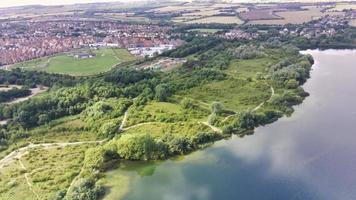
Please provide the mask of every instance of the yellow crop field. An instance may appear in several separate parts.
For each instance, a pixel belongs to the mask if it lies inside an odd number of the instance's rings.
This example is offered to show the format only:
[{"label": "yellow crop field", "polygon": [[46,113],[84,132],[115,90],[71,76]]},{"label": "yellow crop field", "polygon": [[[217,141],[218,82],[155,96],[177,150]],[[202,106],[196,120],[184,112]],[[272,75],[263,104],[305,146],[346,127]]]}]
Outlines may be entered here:
[{"label": "yellow crop field", "polygon": [[346,9],[348,10],[349,9],[356,10],[356,4],[354,3],[339,3],[334,7],[327,10],[330,11],[338,11],[338,12],[342,11]]},{"label": "yellow crop field", "polygon": [[204,24],[213,23],[230,24],[241,24],[245,22],[235,16],[214,16],[212,17],[208,17],[194,20],[185,22],[185,23],[192,24]]},{"label": "yellow crop field", "polygon": [[180,23],[184,22],[189,21],[195,20],[201,18],[197,16],[183,16],[185,17],[181,16],[183,17],[176,17],[172,19],[173,22]]},{"label": "yellow crop field", "polygon": [[218,8],[228,8],[236,6],[238,6],[241,4],[237,4],[225,3],[217,3],[209,7]]},{"label": "yellow crop field", "polygon": [[305,22],[308,22],[312,20],[317,19],[325,15],[335,15],[340,13],[330,12],[321,13],[320,9],[314,8],[313,9],[298,11],[291,11],[275,12],[276,15],[283,17],[283,19],[267,20],[257,20],[249,21],[248,24],[289,24],[287,23],[294,24],[301,24]]},{"label": "yellow crop field", "polygon": [[176,11],[191,11],[204,9],[204,7],[198,6],[167,6],[165,7],[157,8],[152,10],[152,11],[160,13],[164,13]]},{"label": "yellow crop field", "polygon": [[356,27],[356,19],[352,19],[354,20],[349,21],[349,25],[355,27]]},{"label": "yellow crop field", "polygon": [[186,16],[199,16],[203,17],[216,15],[221,13],[220,12],[219,10],[207,10],[205,11],[201,11],[189,13],[183,14],[184,18]]},{"label": "yellow crop field", "polygon": [[250,10],[246,7],[240,7],[235,10],[237,13],[247,12]]}]

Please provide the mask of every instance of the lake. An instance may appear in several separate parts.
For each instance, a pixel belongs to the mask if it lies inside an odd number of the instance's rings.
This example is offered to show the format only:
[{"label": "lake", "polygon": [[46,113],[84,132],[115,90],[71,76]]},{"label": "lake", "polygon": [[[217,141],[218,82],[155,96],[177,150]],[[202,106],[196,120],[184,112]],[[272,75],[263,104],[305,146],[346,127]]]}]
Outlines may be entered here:
[{"label": "lake", "polygon": [[291,117],[285,117],[272,124],[255,129],[255,134],[241,138],[237,137],[227,140],[217,142],[210,147],[175,160],[144,164],[136,163],[128,163],[119,169],[114,170],[107,173],[108,179],[106,184],[112,187],[111,192],[106,199],[117,199],[134,200],[138,199],[151,200],[213,200],[217,199],[268,200],[356,200],[356,194],[356,51],[348,50],[309,50],[303,53],[312,54],[315,61],[311,77],[303,87],[310,95],[302,104],[295,107],[295,111]]}]

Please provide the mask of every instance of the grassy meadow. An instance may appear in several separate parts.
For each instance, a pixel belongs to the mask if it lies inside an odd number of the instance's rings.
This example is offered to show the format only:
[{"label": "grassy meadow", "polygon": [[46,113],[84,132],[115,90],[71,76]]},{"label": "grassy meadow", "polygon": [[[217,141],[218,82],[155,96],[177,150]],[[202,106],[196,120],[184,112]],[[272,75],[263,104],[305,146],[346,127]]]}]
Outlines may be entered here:
[{"label": "grassy meadow", "polygon": [[83,164],[85,151],[93,145],[72,145],[74,146],[62,147],[40,148],[32,149],[25,155],[21,158],[7,166],[0,171],[0,199],[55,199],[60,192],[65,192],[75,178],[80,172]]}]

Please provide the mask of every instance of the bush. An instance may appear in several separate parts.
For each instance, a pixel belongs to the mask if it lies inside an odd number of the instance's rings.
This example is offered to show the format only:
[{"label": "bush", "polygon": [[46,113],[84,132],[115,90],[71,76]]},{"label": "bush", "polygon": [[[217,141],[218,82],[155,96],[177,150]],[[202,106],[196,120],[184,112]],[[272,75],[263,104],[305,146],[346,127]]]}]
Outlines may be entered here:
[{"label": "bush", "polygon": [[117,141],[117,152],[121,158],[128,160],[150,160],[163,159],[167,157],[167,145],[160,141],[156,141],[151,135],[147,134],[134,135],[130,134],[126,134],[121,136]]},{"label": "bush", "polygon": [[181,155],[186,153],[192,150],[191,144],[187,138],[180,136],[174,136],[171,134],[165,134],[163,138],[162,139],[163,142],[168,145],[168,150],[170,155]]},{"label": "bush", "polygon": [[194,108],[194,105],[191,99],[185,98],[181,101],[182,108],[185,109],[190,109]]},{"label": "bush", "polygon": [[113,122],[109,122],[105,123],[101,126],[100,131],[101,135],[105,136],[106,137],[113,136],[118,133],[120,127],[117,123]]},{"label": "bush", "polygon": [[169,87],[165,84],[161,84],[157,86],[156,85],[155,92],[155,100],[160,101],[166,101],[167,99],[170,95],[168,88]]},{"label": "bush", "polygon": [[239,114],[237,118],[234,122],[234,126],[240,129],[252,129],[258,125],[259,125],[260,120],[258,116],[252,112],[243,112]]},{"label": "bush", "polygon": [[85,169],[90,171],[95,170],[100,170],[98,171],[104,170],[104,164],[107,162],[118,158],[117,149],[115,144],[111,141],[104,145],[93,148],[88,149],[85,153],[84,166]]},{"label": "bush", "polygon": [[105,192],[104,187],[95,183],[97,182],[93,179],[89,178],[90,179],[86,179],[82,178],[84,179],[80,179],[74,187],[73,189],[68,195],[66,199],[71,200],[96,200],[103,196]]},{"label": "bush", "polygon": [[224,111],[224,107],[222,103],[218,102],[215,102],[211,104],[211,109],[212,113],[217,114],[217,115],[222,113]]},{"label": "bush", "polygon": [[298,81],[294,79],[291,79],[287,81],[285,85],[288,89],[294,89],[298,87],[299,86],[299,82]]},{"label": "bush", "polygon": [[192,137],[191,140],[193,145],[196,146],[208,143],[210,143],[217,140],[222,138],[222,137],[219,133],[213,132],[200,132]]},{"label": "bush", "polygon": [[214,113],[212,113],[208,118],[208,123],[212,125],[215,125],[218,121],[218,116]]}]

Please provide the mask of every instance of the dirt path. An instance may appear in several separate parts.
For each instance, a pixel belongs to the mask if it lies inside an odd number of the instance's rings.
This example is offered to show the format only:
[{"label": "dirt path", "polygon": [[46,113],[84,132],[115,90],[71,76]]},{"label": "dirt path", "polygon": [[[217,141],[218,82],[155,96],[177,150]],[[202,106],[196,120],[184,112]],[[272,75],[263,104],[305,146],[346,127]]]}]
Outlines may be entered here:
[{"label": "dirt path", "polygon": [[203,124],[209,127],[214,131],[220,133],[222,133],[222,130],[219,128],[212,125],[207,122],[200,122]]},{"label": "dirt path", "polygon": [[253,109],[252,112],[255,112],[261,108],[265,103],[270,101],[275,94],[274,88],[271,86],[270,87],[271,91],[271,95],[269,99],[268,100],[263,102]]},{"label": "dirt path", "polygon": [[22,169],[26,171],[26,173],[24,175],[26,182],[31,192],[35,195],[38,200],[41,199],[38,194],[33,188],[32,184],[31,183],[29,180],[27,169],[23,163],[20,158],[18,160],[20,165]]},{"label": "dirt path", "polygon": [[72,189],[75,183],[80,176],[82,171],[83,171],[84,166],[84,162],[82,167],[83,168],[81,168],[79,173],[72,181],[70,185],[66,191],[66,197]]},{"label": "dirt path", "polygon": [[[253,112],[255,112],[261,108],[266,102],[270,102],[274,95],[275,95],[275,91],[273,87],[271,86],[270,85],[271,94],[270,98],[266,101],[263,102],[256,107],[251,110]],[[221,122],[225,122],[230,118],[237,115],[237,113],[230,115],[224,118],[225,119]]]},{"label": "dirt path", "polygon": [[22,102],[27,100],[35,96],[48,90],[48,88],[46,87],[42,88],[38,87],[34,88],[29,89],[31,90],[31,95],[24,97],[18,98],[4,104],[10,105]]},{"label": "dirt path", "polygon": [[270,85],[271,91],[271,95],[269,99],[268,98],[267,102],[270,102],[274,95],[275,95],[275,91],[273,87],[271,86]]},{"label": "dirt path", "polygon": [[129,112],[128,110],[127,110],[124,115],[124,117],[119,128],[119,130],[124,130],[124,127],[127,121],[128,116]]}]

